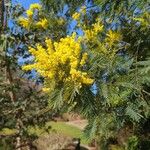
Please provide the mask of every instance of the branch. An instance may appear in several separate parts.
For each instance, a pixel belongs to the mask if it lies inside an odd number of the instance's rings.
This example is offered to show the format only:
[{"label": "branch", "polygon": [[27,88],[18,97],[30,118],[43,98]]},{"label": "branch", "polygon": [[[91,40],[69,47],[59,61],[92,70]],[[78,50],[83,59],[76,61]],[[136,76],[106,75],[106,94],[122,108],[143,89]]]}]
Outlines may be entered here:
[{"label": "branch", "polygon": [[141,91],[143,92],[149,96],[150,96],[150,93],[144,90]]}]

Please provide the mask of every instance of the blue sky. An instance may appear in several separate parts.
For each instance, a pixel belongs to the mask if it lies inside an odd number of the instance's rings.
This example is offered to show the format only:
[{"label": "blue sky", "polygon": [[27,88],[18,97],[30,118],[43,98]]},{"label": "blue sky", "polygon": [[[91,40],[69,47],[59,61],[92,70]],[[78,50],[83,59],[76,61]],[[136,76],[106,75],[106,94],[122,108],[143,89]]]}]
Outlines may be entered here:
[{"label": "blue sky", "polygon": [[33,3],[39,3],[41,1],[39,0],[12,0],[12,2],[13,4],[18,3],[19,3],[25,8],[29,8],[30,4]]},{"label": "blue sky", "polygon": [[[20,4],[26,9],[28,9],[30,5],[30,4],[34,3],[38,3],[41,1],[39,0],[12,0],[12,4]],[[18,58],[18,63],[21,65],[26,61],[21,57]],[[10,21],[10,25],[11,27],[11,23]]]}]

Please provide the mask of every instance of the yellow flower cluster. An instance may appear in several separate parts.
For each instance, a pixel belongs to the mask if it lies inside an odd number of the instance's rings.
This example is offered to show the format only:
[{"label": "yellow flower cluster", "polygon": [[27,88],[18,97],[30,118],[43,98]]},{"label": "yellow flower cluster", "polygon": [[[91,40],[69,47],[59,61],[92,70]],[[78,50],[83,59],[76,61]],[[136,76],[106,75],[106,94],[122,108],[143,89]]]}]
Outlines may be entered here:
[{"label": "yellow flower cluster", "polygon": [[26,11],[26,13],[28,17],[32,17],[34,13],[35,10],[40,10],[42,8],[41,5],[37,4],[39,3],[33,3],[35,4],[31,4],[29,9]]},{"label": "yellow flower cluster", "polygon": [[42,19],[35,24],[37,25],[35,26],[40,27],[44,29],[47,29],[48,25],[48,22],[46,18],[45,18],[43,19]]},{"label": "yellow flower cluster", "polygon": [[42,7],[40,4],[36,3],[35,4],[31,4],[29,9],[26,11],[27,17],[28,18],[22,17],[20,17],[19,20],[19,24],[23,26],[24,28],[29,29],[31,25],[36,28],[36,27],[39,28],[47,29],[48,25],[48,22],[46,18],[42,19],[41,19],[38,21],[34,21],[33,17],[35,10],[39,11]]},{"label": "yellow flower cluster", "polygon": [[[73,80],[81,86],[81,83],[86,84],[92,84],[93,83],[93,79],[87,78],[87,76],[86,78],[87,74],[88,73],[84,72],[74,69],[71,69],[70,71],[72,81]],[[78,82],[79,81],[81,82]]]},{"label": "yellow flower cluster", "polygon": [[32,17],[34,13],[33,11],[29,9],[29,10],[26,11],[26,13],[28,17]]},{"label": "yellow flower cluster", "polygon": [[97,22],[93,24],[92,23],[92,28],[90,29],[84,30],[85,35],[85,39],[90,41],[91,40],[92,40],[97,37],[98,33],[102,32],[103,30],[103,25],[98,19]]},{"label": "yellow flower cluster", "polygon": [[29,22],[27,18],[21,17],[20,16],[19,21],[20,25],[24,27],[24,28],[28,28],[29,24]]},{"label": "yellow flower cluster", "polygon": [[[86,14],[86,7],[83,6],[79,11],[80,12],[75,12],[72,17],[73,19],[77,21],[77,27],[79,27],[84,33],[83,37],[82,38],[83,42],[86,42],[84,43],[88,45],[91,50],[96,50],[100,53],[105,57],[106,55],[106,58],[111,59],[115,57],[118,50],[119,49],[115,47],[118,46],[118,44],[122,37],[119,33],[119,32],[111,30],[107,31],[106,34],[101,34],[104,30],[104,26],[100,18],[98,18],[94,19],[96,20],[90,27],[85,25],[83,19],[83,23],[81,20],[82,20],[81,16]],[[91,42],[95,47],[91,49]],[[80,64],[84,63],[85,62],[81,60]],[[102,39],[101,41],[99,40]],[[99,37],[101,38],[98,38]]]},{"label": "yellow flower cluster", "polygon": [[79,20],[81,16],[86,14],[86,6],[82,6],[80,9],[80,12],[75,12],[72,16],[73,19],[77,21]]},{"label": "yellow flower cluster", "polygon": [[43,87],[43,89],[42,87],[43,92],[49,92],[50,90],[50,88]]},{"label": "yellow flower cluster", "polygon": [[79,19],[81,15],[80,13],[76,12],[72,15],[72,18],[75,20],[79,20]]},{"label": "yellow flower cluster", "polygon": [[35,4],[31,4],[29,9],[32,10],[36,9],[39,10],[43,7],[37,3],[33,3]]},{"label": "yellow flower cluster", "polygon": [[113,43],[120,41],[122,37],[121,36],[118,32],[110,30],[109,30],[107,34],[105,35],[107,36],[106,41],[109,45],[111,47],[113,45],[115,44]]},{"label": "yellow flower cluster", "polygon": [[35,58],[35,63],[33,64],[27,65],[22,68],[25,70],[29,70],[34,69],[47,79],[52,80],[67,82],[72,82],[77,85],[80,86],[83,84],[91,84],[93,83],[93,79],[89,78],[86,72],[80,71],[79,68],[82,68],[83,65],[85,65],[87,58],[87,53],[81,53],[81,38],[77,38],[75,33],[70,36],[63,38],[58,42],[52,42],[52,40],[47,38],[45,41],[46,45],[46,48],[39,44],[37,44],[36,48],[37,49],[29,47],[29,51]]},{"label": "yellow flower cluster", "polygon": [[97,38],[99,34],[103,31],[104,26],[101,21],[100,19],[96,19],[96,22],[92,24],[90,28],[86,29],[88,27],[83,26],[84,35],[83,38],[87,43],[89,42],[91,42],[98,46],[94,48],[96,49],[94,50],[98,50],[98,52],[100,52],[103,56],[103,54],[107,57],[105,58],[111,59],[115,56],[118,49],[114,48],[115,44],[120,41],[122,37],[119,33],[120,32],[109,30],[106,34],[106,36],[103,41],[101,41]]}]

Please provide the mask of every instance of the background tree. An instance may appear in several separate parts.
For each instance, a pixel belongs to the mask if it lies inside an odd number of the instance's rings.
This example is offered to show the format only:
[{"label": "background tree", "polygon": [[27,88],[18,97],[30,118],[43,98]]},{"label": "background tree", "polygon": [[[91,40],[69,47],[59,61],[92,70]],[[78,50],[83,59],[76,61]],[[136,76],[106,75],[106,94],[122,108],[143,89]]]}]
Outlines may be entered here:
[{"label": "background tree", "polygon": [[[27,76],[22,72],[19,64],[18,63],[18,57],[25,53],[26,49],[25,47],[26,39],[26,33],[21,32],[21,29],[16,25],[14,20],[20,12],[21,14],[23,10],[20,6],[13,7],[10,3],[6,3],[2,6],[6,9],[2,9],[2,15],[6,14],[2,18],[2,28],[0,38],[0,63],[1,67],[0,80],[0,120],[1,118],[0,129],[8,128],[12,130],[8,134],[1,132],[2,142],[6,139],[9,142],[5,144],[7,145],[2,145],[2,148],[18,149],[22,149],[22,147],[27,146],[31,149],[32,143],[36,136],[29,134],[28,129],[30,126],[39,125],[44,126],[44,123],[51,118],[52,113],[47,111],[47,107],[48,103],[47,102],[46,97],[42,92],[42,86],[40,83],[38,84],[34,81],[28,81]],[[13,24],[12,28],[7,25],[9,20]]]}]

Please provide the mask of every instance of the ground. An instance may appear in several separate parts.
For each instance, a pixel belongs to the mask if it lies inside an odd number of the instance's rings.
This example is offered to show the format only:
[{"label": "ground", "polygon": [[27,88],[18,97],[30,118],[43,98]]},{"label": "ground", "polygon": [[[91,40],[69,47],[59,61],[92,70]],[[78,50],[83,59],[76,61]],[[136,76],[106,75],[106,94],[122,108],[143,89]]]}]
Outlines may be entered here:
[{"label": "ground", "polygon": [[[43,146],[41,145],[47,145],[47,147],[50,147],[50,144],[54,143],[54,141],[57,143],[56,146],[59,146],[58,143],[66,145],[74,138],[80,138],[81,140],[81,146],[83,146],[89,150],[95,150],[93,149],[88,147],[89,141],[90,140],[86,139],[83,133],[83,130],[87,124],[87,121],[83,119],[84,120],[80,120],[80,119],[78,120],[65,122],[61,121],[53,122],[51,121],[46,123],[46,124],[45,128],[41,128],[37,126],[35,127],[29,127],[28,132],[33,135],[33,134],[39,136],[39,139],[34,143],[38,143],[38,146],[41,147]],[[10,135],[15,133],[16,131],[12,129],[8,129],[6,128],[1,131],[0,130],[0,135]],[[50,127],[48,131],[50,132],[48,133],[44,130],[47,128]]]}]

